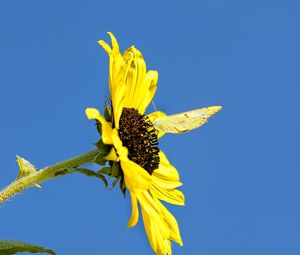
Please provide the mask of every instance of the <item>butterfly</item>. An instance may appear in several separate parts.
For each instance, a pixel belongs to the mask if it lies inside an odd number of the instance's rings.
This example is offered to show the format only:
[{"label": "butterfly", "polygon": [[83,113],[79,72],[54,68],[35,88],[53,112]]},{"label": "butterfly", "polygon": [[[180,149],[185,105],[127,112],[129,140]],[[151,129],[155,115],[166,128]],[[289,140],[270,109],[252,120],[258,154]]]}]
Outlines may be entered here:
[{"label": "butterfly", "polygon": [[207,122],[209,118],[221,110],[223,108],[220,106],[211,106],[206,108],[202,108],[190,111],[180,113],[171,115],[159,114],[159,112],[153,122],[153,125],[155,129],[163,133],[171,133],[180,134],[188,132],[192,130],[201,126]]}]

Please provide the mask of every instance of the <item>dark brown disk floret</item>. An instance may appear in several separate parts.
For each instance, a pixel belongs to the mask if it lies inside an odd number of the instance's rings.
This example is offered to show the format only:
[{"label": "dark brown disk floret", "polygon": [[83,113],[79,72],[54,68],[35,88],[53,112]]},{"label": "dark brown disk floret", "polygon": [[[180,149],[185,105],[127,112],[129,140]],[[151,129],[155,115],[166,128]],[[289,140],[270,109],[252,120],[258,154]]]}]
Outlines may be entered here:
[{"label": "dark brown disk floret", "polygon": [[124,147],[127,147],[128,151],[128,158],[139,165],[147,171],[151,175],[154,170],[158,168],[160,159],[159,160],[159,155],[158,140],[157,133],[148,117],[139,113],[136,109],[132,108],[123,108],[123,109],[119,123],[119,135]]}]

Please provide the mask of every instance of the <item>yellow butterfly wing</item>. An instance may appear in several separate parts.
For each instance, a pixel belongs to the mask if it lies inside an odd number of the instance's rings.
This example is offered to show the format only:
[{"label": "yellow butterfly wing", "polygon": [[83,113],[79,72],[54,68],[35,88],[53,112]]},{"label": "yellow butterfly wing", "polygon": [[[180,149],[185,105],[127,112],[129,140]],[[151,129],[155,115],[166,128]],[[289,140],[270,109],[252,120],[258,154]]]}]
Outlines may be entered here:
[{"label": "yellow butterfly wing", "polygon": [[158,118],[153,122],[154,128],[161,132],[168,133],[174,133],[178,134],[185,133],[189,131],[199,127],[206,123],[210,117],[220,111],[222,107],[220,106],[210,106],[210,107],[198,109],[190,111]]}]

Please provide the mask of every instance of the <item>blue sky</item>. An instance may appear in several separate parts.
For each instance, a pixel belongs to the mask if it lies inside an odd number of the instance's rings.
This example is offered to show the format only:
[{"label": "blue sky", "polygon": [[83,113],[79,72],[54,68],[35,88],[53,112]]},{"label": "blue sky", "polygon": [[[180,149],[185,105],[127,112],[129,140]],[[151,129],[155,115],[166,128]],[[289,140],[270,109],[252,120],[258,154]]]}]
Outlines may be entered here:
[{"label": "blue sky", "polygon": [[[90,150],[98,137],[93,123],[87,120],[84,114],[85,107],[101,107],[107,94],[108,57],[96,42],[100,39],[108,40],[107,31],[114,32],[123,50],[133,44],[142,51],[149,69],[156,69],[159,73],[158,90],[154,100],[158,108],[170,114],[212,105],[223,105],[223,110],[200,129],[184,135],[168,135],[161,140],[160,146],[180,172],[186,199],[186,207],[168,206],[178,219],[184,243],[183,249],[173,244],[174,254],[237,255],[289,255],[300,254],[299,158],[300,60],[300,4],[296,1],[217,1],[95,1],[46,1],[30,0],[26,1],[1,1],[0,6],[0,108],[1,120],[0,132],[1,150],[0,187],[4,187],[16,177],[18,168],[15,162],[15,154],[22,155],[40,168]],[[32,188],[15,197],[0,207],[0,239],[13,239],[35,243],[51,248],[64,255],[99,254],[152,254],[141,222],[134,229],[127,229],[126,224],[130,214],[129,198],[124,200],[119,190],[106,190],[98,180],[74,174],[42,184],[43,190]]]}]

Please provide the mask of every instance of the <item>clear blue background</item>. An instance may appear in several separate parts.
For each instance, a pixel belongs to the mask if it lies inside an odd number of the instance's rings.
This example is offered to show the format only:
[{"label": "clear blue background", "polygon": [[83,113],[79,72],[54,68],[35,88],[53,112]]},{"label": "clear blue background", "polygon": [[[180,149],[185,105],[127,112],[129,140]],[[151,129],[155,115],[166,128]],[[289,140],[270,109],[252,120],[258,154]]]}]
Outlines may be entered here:
[{"label": "clear blue background", "polygon": [[[133,44],[143,52],[149,69],[159,70],[159,88],[155,97],[156,106],[169,114],[212,105],[223,105],[223,110],[202,128],[184,135],[168,135],[161,140],[161,147],[180,172],[186,199],[186,207],[168,207],[178,218],[184,243],[183,249],[173,244],[174,254],[237,255],[300,255],[299,157],[300,63],[300,1],[233,1],[204,0],[198,1],[62,1],[20,0],[16,1],[0,1],[0,114],[1,118],[0,133],[0,187],[4,187],[16,177],[18,168],[15,162],[15,154],[22,155],[40,168],[92,149],[92,144],[99,138],[92,122],[87,120],[84,113],[86,107],[101,107],[107,94],[108,57],[96,42],[100,39],[108,40],[107,31],[114,31],[123,51]],[[124,200],[119,190],[106,190],[99,180],[75,174],[44,183],[42,190],[31,188],[0,206],[0,239],[12,239],[30,242],[52,248],[62,255],[99,254],[152,254],[141,222],[134,229],[127,229],[126,224],[130,214],[130,204],[128,198]]]}]

